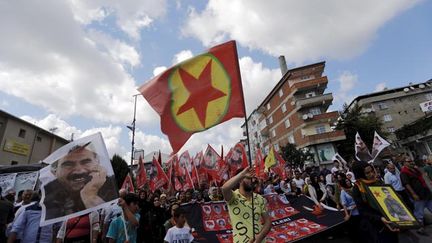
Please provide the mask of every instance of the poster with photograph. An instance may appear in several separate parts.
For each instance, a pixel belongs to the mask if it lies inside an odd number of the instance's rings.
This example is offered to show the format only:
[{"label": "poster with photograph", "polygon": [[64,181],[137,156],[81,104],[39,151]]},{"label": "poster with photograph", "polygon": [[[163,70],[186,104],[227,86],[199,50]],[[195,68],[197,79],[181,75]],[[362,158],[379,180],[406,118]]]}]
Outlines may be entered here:
[{"label": "poster with photograph", "polygon": [[218,203],[206,203],[201,205],[202,215],[202,221],[204,224],[204,230],[207,231],[217,231],[230,229],[232,228],[230,222],[228,210],[227,206],[225,202],[220,202]]},{"label": "poster with photograph", "polygon": [[360,161],[367,162],[371,161],[373,158],[371,154],[370,153],[368,148],[364,142],[361,138],[358,132],[357,131],[355,138],[355,155],[356,159]]},{"label": "poster with photograph", "polygon": [[394,190],[390,185],[384,185],[382,186],[371,186],[367,187],[368,192],[371,197],[376,201],[380,208],[381,212],[386,219],[396,224],[401,228],[415,228],[419,226],[419,224],[413,215],[408,208],[398,196]]},{"label": "poster with photograph", "polygon": [[30,190],[34,190],[35,187],[38,179],[39,172],[37,171],[33,172],[25,173],[18,173],[15,180],[15,191],[17,192],[21,192],[19,191],[30,189]]},{"label": "poster with photograph", "polygon": [[374,161],[378,155],[387,147],[391,144],[384,139],[375,131],[374,136],[372,151],[371,155],[373,159]]},{"label": "poster with photograph", "polygon": [[63,221],[73,217],[76,217],[107,206],[114,202],[118,197],[118,189],[114,174],[106,147],[100,132],[92,135],[76,140],[60,148],[43,160],[43,162],[49,165],[40,170],[40,178],[42,195],[41,204],[42,209],[41,226]]},{"label": "poster with photograph", "polygon": [[14,190],[15,181],[17,174],[18,173],[12,173],[8,174],[4,174],[0,175],[0,186],[2,190],[2,196],[5,196],[10,190]]}]

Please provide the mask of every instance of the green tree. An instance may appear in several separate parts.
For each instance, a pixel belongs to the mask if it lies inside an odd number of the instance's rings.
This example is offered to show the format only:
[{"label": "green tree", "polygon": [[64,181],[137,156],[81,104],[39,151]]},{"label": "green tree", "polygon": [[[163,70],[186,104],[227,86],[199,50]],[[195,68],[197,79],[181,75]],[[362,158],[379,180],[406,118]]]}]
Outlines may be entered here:
[{"label": "green tree", "polygon": [[347,104],[343,104],[343,109],[340,113],[340,117],[337,123],[336,128],[338,130],[343,130],[346,136],[345,140],[337,142],[336,145],[339,154],[344,158],[349,161],[355,158],[355,153],[355,136],[357,132],[358,132],[362,139],[368,147],[370,151],[372,146],[375,131],[379,134],[384,138],[388,137],[388,133],[383,130],[383,124],[381,120],[372,113],[368,113],[367,115],[362,113],[362,109],[360,106],[356,105],[349,109]]},{"label": "green tree", "polygon": [[297,149],[295,145],[290,143],[286,145],[281,147],[281,155],[284,160],[289,164],[292,166],[297,167],[303,167],[304,163],[307,161],[312,161],[313,159],[313,155],[309,151],[305,151],[301,149]]},{"label": "green tree", "polygon": [[114,154],[111,160],[111,162],[115,176],[117,182],[118,188],[121,188],[123,182],[129,171],[129,168],[126,161],[120,156],[116,154]]}]

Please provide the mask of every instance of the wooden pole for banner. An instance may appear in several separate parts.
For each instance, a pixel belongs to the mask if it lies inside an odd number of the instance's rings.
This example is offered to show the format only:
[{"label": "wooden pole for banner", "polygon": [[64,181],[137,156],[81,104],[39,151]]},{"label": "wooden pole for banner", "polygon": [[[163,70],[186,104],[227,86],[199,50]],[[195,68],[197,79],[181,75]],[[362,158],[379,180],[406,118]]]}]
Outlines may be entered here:
[{"label": "wooden pole for banner", "polygon": [[[241,92],[243,101],[243,107],[245,115],[244,117],[246,129],[247,144],[248,148],[249,163],[249,167],[252,167],[252,161],[250,144],[249,133],[247,117],[246,107],[245,103],[245,99],[243,91],[241,75],[239,65],[237,60],[236,64],[239,71],[238,76],[240,83]],[[255,239],[255,233],[254,231],[255,227],[255,223],[254,204],[254,198],[253,193],[254,195],[255,188],[253,188],[252,195],[252,202],[251,200],[252,208],[252,236],[254,241]],[[236,47],[236,43],[234,46],[236,59],[238,60],[237,45]]]},{"label": "wooden pole for banner", "polygon": [[129,238],[127,230],[126,221],[126,219],[124,215],[123,209],[122,208],[122,212],[121,215],[122,213],[123,223],[125,234],[126,242],[129,242]]}]

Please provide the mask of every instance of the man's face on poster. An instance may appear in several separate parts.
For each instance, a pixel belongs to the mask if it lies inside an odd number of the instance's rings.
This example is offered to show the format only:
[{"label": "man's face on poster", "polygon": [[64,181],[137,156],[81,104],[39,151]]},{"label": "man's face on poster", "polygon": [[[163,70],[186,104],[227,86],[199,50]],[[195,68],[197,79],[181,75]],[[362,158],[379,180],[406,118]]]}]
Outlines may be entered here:
[{"label": "man's face on poster", "polygon": [[214,167],[216,163],[216,159],[214,155],[213,157],[213,154],[209,152],[210,153],[206,153],[205,163],[206,167],[211,168],[213,168]]},{"label": "man's face on poster", "polygon": [[231,159],[231,162],[234,163],[241,164],[242,160],[242,152],[236,149],[234,149],[233,152]]},{"label": "man's face on poster", "polygon": [[87,149],[83,148],[72,152],[68,154],[64,157],[59,160],[55,174],[58,180],[68,188],[74,191],[80,191],[92,178],[90,173],[99,171],[99,162],[95,153]]}]

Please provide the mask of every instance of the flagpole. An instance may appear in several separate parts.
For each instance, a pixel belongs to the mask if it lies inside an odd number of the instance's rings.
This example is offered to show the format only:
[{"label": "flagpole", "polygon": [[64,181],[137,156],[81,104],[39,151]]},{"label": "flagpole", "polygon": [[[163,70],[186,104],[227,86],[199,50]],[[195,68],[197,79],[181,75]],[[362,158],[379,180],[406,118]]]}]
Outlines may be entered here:
[{"label": "flagpole", "polygon": [[[235,56],[237,60],[236,64],[239,71],[238,74],[240,83],[242,99],[243,101],[243,107],[245,115],[244,117],[246,129],[247,144],[248,148],[249,163],[249,167],[252,167],[252,160],[250,144],[249,132],[248,125],[246,107],[245,103],[245,99],[242,85],[242,81],[239,64],[238,59],[238,55],[236,41],[234,46],[235,52]],[[251,200],[252,208],[252,236],[254,241],[255,239],[255,235],[254,231],[255,227],[255,223],[254,204],[254,198],[253,193],[254,195],[255,188],[253,188],[252,195],[252,202]]]},{"label": "flagpole", "polygon": [[131,129],[132,131],[131,151],[131,163],[130,161],[131,171],[132,169],[134,157],[134,153],[135,135],[135,130],[136,124],[135,126],[136,120],[136,112],[137,96],[140,94],[135,94],[137,95],[133,95],[134,99],[134,113],[132,125]]}]

